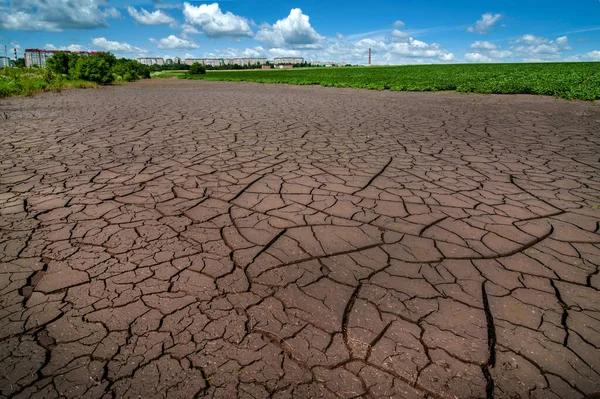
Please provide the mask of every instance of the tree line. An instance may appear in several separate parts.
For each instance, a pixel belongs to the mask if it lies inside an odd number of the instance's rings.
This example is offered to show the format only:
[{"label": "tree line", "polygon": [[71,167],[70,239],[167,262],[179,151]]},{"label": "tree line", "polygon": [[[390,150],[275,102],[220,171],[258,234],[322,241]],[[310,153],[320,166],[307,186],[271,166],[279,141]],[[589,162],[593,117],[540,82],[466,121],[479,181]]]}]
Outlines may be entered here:
[{"label": "tree line", "polygon": [[69,79],[79,79],[93,82],[104,85],[110,84],[116,80],[131,81],[142,79],[150,78],[151,68],[136,61],[124,58],[118,59],[111,53],[98,53],[90,55],[82,55],[64,52],[57,52],[53,56],[46,60],[46,68],[48,74],[52,74]]},{"label": "tree line", "polygon": [[[233,64],[216,66],[208,65],[204,65],[205,70],[237,70],[258,69],[262,69],[262,64],[257,63],[255,64],[249,64],[245,65]],[[167,64],[161,65],[155,64],[150,67],[152,71],[159,71],[182,70],[190,70],[190,65],[183,63],[174,63],[172,64]],[[287,64],[289,65],[293,65],[294,68],[302,68],[318,66],[305,61],[306,62],[294,64]],[[264,65],[269,66],[275,67],[274,63],[267,61]]]}]

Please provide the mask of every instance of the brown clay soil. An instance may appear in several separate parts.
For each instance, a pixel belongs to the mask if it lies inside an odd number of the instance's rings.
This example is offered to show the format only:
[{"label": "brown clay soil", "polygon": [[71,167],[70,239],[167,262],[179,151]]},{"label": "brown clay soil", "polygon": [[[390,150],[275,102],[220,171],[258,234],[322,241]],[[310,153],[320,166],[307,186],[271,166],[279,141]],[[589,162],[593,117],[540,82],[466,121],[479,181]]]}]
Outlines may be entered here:
[{"label": "brown clay soil", "polygon": [[0,109],[0,396],[20,398],[189,398],[197,396],[227,398],[576,398],[600,390],[600,105],[544,97],[381,92],[344,89],[172,80],[154,80],[121,86],[1,100]]}]

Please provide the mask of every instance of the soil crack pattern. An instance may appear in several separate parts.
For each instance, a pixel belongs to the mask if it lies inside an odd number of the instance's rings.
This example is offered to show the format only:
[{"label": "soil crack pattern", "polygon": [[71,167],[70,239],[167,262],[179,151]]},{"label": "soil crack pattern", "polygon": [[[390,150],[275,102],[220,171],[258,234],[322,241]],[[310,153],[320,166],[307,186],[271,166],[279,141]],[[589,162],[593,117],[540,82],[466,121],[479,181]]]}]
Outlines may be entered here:
[{"label": "soil crack pattern", "polygon": [[0,333],[0,398],[409,398],[578,398],[600,391],[600,105],[544,97],[385,92],[329,88],[159,79],[94,90],[75,90],[0,100]]}]

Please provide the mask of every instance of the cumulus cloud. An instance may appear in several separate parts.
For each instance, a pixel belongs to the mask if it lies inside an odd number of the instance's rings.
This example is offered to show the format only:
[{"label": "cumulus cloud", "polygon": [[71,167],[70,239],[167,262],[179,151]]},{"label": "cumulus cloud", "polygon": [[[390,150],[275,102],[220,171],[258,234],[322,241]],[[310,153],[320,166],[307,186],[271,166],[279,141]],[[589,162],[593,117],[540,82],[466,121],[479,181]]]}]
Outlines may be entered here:
[{"label": "cumulus cloud", "polygon": [[499,14],[485,13],[480,20],[476,21],[475,25],[468,27],[467,31],[474,33],[484,34],[488,32],[498,20],[500,20],[502,16]]},{"label": "cumulus cloud", "polygon": [[486,41],[475,41],[475,42],[471,44],[470,48],[472,49],[479,50],[494,50],[498,48],[499,47],[490,42]]},{"label": "cumulus cloud", "polygon": [[345,62],[353,64],[367,64],[368,58],[368,49],[371,48],[373,64],[381,65],[387,64],[443,63],[454,60],[454,55],[439,44],[435,43],[430,44],[413,38],[404,32],[399,31],[383,37],[376,36],[358,39],[356,35],[345,37],[340,35],[320,39],[318,47],[313,48],[299,47],[274,47],[265,51],[269,57],[290,56],[300,56],[309,61],[322,61]]},{"label": "cumulus cloud", "polygon": [[569,51],[573,49],[568,45],[568,37],[564,36],[560,37],[555,40],[552,40],[542,37],[535,36],[530,34],[525,34],[514,42],[513,52],[523,57],[525,61],[552,61],[561,59],[565,51]]},{"label": "cumulus cloud", "polygon": [[[224,13],[221,10],[218,3],[207,4],[203,4],[197,7],[185,2],[183,12],[187,27],[197,28],[203,32],[207,37],[214,38],[222,38],[239,39],[245,37],[251,37],[253,34],[247,19],[236,15],[228,11]],[[193,33],[191,29],[187,28],[189,33]]]},{"label": "cumulus cloud", "polygon": [[564,47],[568,45],[568,38],[567,36],[563,36],[556,39],[557,46],[558,45]]},{"label": "cumulus cloud", "polygon": [[7,7],[0,8],[0,30],[51,31],[61,31],[65,29],[86,29],[104,27],[108,26],[107,19],[121,16],[117,9],[102,6],[105,2],[101,0],[12,0]]},{"label": "cumulus cloud", "polygon": [[584,54],[579,54],[568,58],[567,60],[570,61],[600,61],[600,50],[595,50]]},{"label": "cumulus cloud", "polygon": [[465,54],[464,59],[465,61],[470,62],[492,62],[491,58],[485,55],[480,53],[475,52],[473,53],[469,53]]},{"label": "cumulus cloud", "polygon": [[150,12],[143,8],[139,11],[133,7],[129,6],[128,5],[127,10],[129,14],[138,24],[145,25],[158,25],[169,24],[174,25],[176,20],[161,10],[157,10]]},{"label": "cumulus cloud", "polygon": [[393,25],[394,25],[395,28],[401,28],[405,26],[405,23],[403,21],[399,20],[395,21]]},{"label": "cumulus cloud", "polygon": [[286,18],[279,20],[272,25],[264,24],[255,36],[255,39],[270,47],[275,48],[289,47],[294,48],[317,48],[324,37],[319,35],[311,25],[309,20],[309,16],[302,13],[301,8],[294,8]]},{"label": "cumulus cloud", "polygon": [[435,58],[446,61],[449,61],[453,59],[453,54],[448,52],[440,45],[435,43],[431,44],[418,40],[414,39],[411,37],[405,42],[389,44],[389,52],[393,54],[408,57]]},{"label": "cumulus cloud", "polygon": [[513,54],[513,52],[508,50],[492,50],[489,52],[489,56],[495,59],[504,59],[512,56]]},{"label": "cumulus cloud", "polygon": [[390,37],[390,41],[395,42],[407,43],[410,39],[410,36],[406,33],[396,29],[391,32]]},{"label": "cumulus cloud", "polygon": [[495,60],[500,60],[505,59],[513,55],[512,51],[504,50],[499,46],[490,42],[486,41],[474,41],[470,46],[471,49],[476,51],[465,54],[464,60],[468,62],[489,62]]},{"label": "cumulus cloud", "polygon": [[363,39],[353,44],[358,49],[364,51],[370,48],[374,53],[381,52],[388,50],[388,46],[385,42],[377,41],[373,39],[368,39]]},{"label": "cumulus cloud", "polygon": [[520,38],[516,40],[516,44],[517,43],[529,46],[545,44],[551,41],[547,39],[542,37],[538,37],[530,34],[525,34]]},{"label": "cumulus cloud", "polygon": [[167,37],[158,40],[153,38],[148,39],[159,48],[164,49],[196,49],[200,47],[200,46],[193,42],[194,41],[179,38],[174,35],[170,35]]},{"label": "cumulus cloud", "polygon": [[112,7],[110,8],[105,8],[103,11],[103,13],[106,18],[110,18],[117,19],[122,18],[122,15],[116,8]]},{"label": "cumulus cloud", "polygon": [[63,46],[57,47],[51,44],[45,44],[44,47],[45,49],[50,50],[73,51],[71,52],[86,51],[89,49],[84,46],[77,44],[71,44],[67,46]]},{"label": "cumulus cloud", "polygon": [[146,53],[147,50],[129,44],[124,42],[110,41],[103,37],[100,37],[92,39],[92,44],[96,47],[108,51],[112,52],[127,53]]},{"label": "cumulus cloud", "polygon": [[233,48],[218,49],[213,52],[207,52],[202,55],[206,58],[255,58],[266,57],[266,53],[265,49],[261,46],[255,46],[257,47],[241,49]]}]

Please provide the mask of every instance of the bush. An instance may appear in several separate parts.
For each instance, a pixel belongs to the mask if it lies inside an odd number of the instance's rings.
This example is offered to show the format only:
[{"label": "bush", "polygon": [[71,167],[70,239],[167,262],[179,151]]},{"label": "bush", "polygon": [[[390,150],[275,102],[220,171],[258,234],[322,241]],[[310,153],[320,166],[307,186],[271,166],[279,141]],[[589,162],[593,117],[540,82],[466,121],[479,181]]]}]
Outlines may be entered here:
[{"label": "bush", "polygon": [[56,74],[60,75],[65,74],[65,75],[69,73],[69,62],[70,58],[68,53],[62,52],[57,52],[51,57],[46,61],[46,65],[47,69]]},{"label": "bush", "polygon": [[114,81],[114,77],[109,59],[101,54],[94,54],[96,55],[79,57],[75,66],[75,72],[72,74],[75,78],[95,82],[104,85],[112,83]]},{"label": "bush", "polygon": [[199,63],[196,62],[191,65],[188,73],[192,75],[206,74],[206,70],[205,66]]},{"label": "bush", "polygon": [[123,58],[118,60],[112,69],[113,73],[125,81],[135,81],[141,79],[150,78],[150,68],[147,66],[142,64],[135,60],[130,60]]}]

